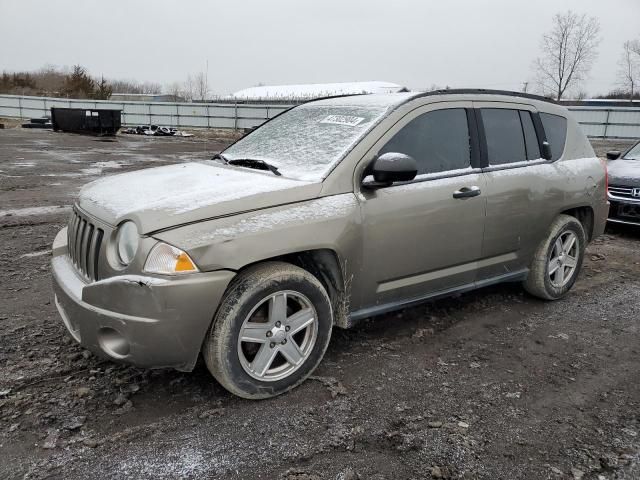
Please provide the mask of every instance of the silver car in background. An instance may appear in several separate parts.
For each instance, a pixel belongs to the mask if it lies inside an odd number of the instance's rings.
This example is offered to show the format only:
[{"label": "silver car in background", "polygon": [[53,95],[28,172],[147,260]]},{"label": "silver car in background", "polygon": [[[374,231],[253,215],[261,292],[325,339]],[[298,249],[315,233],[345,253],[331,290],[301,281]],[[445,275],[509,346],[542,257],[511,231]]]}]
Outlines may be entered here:
[{"label": "silver car in background", "polygon": [[640,141],[623,153],[619,151],[611,151],[607,153],[608,163],[608,197],[611,204],[609,216],[609,221],[613,223],[640,225]]}]

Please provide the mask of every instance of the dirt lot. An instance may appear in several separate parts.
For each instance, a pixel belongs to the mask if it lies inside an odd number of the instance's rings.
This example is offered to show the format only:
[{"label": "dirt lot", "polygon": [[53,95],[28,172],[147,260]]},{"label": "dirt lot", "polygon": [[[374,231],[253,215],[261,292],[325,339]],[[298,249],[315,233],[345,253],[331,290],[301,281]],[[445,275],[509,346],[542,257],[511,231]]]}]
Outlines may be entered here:
[{"label": "dirt lot", "polygon": [[[7,129],[0,134],[0,478],[108,478],[367,479],[463,478],[468,479],[636,479],[640,477],[640,229],[613,229],[590,245],[583,273],[572,293],[563,302],[547,303],[528,297],[518,285],[502,285],[368,320],[352,331],[336,330],[326,358],[312,379],[286,396],[253,403],[233,397],[216,384],[201,363],[190,375],[166,370],[148,371],[100,360],[73,343],[53,306],[49,271],[50,245],[56,232],[65,225],[68,206],[81,185],[101,175],[193,159],[205,159],[222,146],[213,140],[127,137],[105,140],[51,132]],[[602,142],[596,146],[600,154],[612,146]]]}]

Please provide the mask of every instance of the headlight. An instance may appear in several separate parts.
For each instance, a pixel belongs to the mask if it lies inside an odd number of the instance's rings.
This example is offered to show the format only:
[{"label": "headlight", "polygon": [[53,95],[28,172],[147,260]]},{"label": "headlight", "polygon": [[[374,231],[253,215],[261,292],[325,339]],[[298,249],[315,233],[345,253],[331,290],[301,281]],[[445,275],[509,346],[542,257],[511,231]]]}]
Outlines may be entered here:
[{"label": "headlight", "polygon": [[129,265],[135,256],[138,248],[139,240],[139,236],[137,228],[134,222],[130,221],[125,221],[118,229],[116,240],[118,256],[122,264]]},{"label": "headlight", "polygon": [[146,273],[167,274],[171,275],[197,272],[198,269],[187,253],[173,246],[163,243],[159,243],[153,247],[147,258],[144,269]]}]

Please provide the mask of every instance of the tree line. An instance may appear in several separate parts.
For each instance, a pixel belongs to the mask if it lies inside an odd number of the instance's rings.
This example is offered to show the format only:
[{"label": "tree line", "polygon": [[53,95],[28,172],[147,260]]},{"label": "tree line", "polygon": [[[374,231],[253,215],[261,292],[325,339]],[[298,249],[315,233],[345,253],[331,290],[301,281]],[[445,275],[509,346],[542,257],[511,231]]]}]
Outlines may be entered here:
[{"label": "tree line", "polygon": [[164,87],[158,82],[140,82],[133,80],[116,79],[112,80],[91,76],[86,68],[80,65],[76,65],[71,68],[63,68],[52,66],[47,66],[33,72],[24,71],[18,72],[3,72],[0,76],[0,94],[5,94],[105,100],[110,98],[113,93],[136,94],[157,94],[166,93],[189,101],[196,100],[205,100],[210,98],[210,90],[207,76],[203,71],[193,75],[189,74],[184,82],[174,82]]},{"label": "tree line", "polygon": [[26,95],[31,95],[74,98],[90,99],[108,99],[112,93],[111,85],[103,78],[93,78],[84,67],[77,65],[70,69],[59,69],[51,66],[45,67],[35,72],[15,72],[11,73],[3,72],[0,78],[0,93]]}]

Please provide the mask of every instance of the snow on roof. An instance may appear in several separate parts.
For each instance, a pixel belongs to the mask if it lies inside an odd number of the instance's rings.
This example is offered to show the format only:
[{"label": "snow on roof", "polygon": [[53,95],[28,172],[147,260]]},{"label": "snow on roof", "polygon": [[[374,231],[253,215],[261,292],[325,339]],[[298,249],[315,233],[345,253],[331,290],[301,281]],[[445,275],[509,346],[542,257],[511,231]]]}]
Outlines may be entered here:
[{"label": "snow on roof", "polygon": [[420,92],[402,92],[398,93],[387,93],[364,95],[359,95],[344,97],[318,99],[310,103],[305,104],[305,107],[330,106],[342,106],[365,107],[375,107],[386,108],[395,106],[405,102],[418,95]]},{"label": "snow on roof", "polygon": [[232,97],[238,99],[308,99],[328,96],[356,94],[387,93],[404,92],[409,91],[404,87],[390,82],[374,81],[368,81],[366,82],[352,82],[336,83],[289,85],[273,86],[260,86],[247,88],[234,93]]}]

